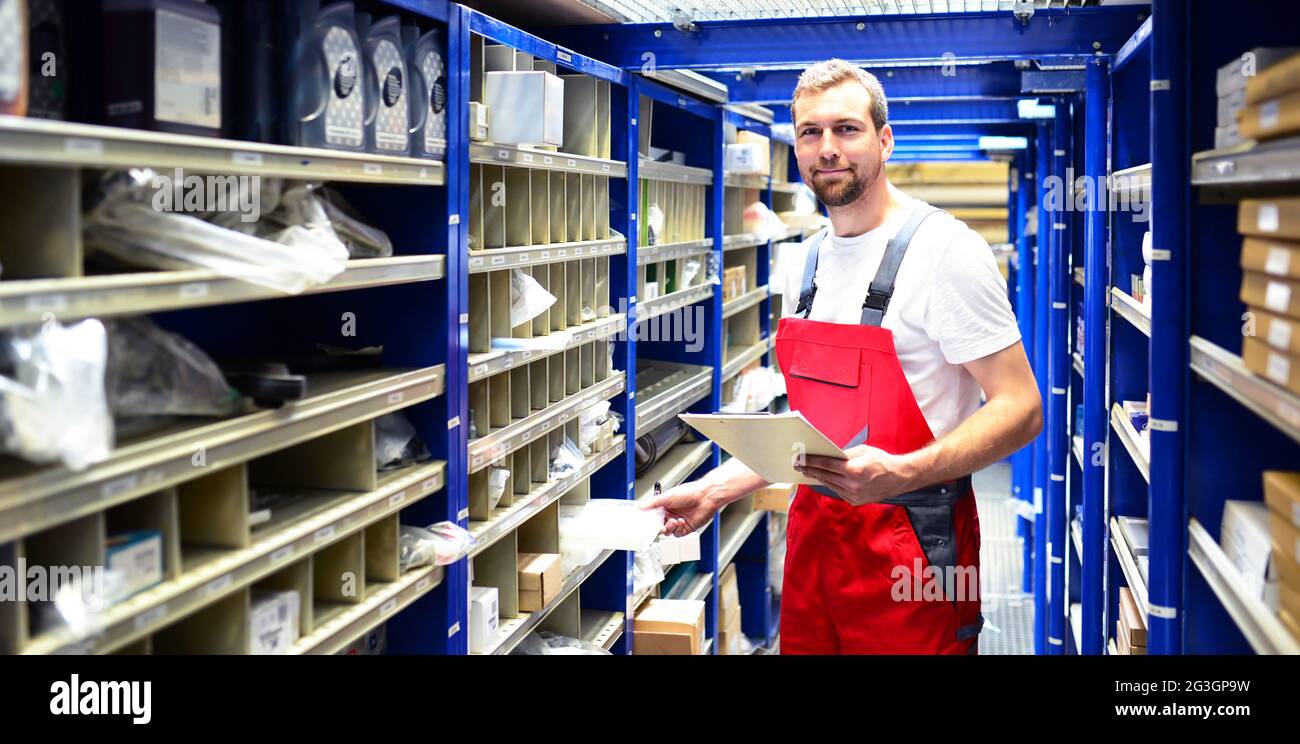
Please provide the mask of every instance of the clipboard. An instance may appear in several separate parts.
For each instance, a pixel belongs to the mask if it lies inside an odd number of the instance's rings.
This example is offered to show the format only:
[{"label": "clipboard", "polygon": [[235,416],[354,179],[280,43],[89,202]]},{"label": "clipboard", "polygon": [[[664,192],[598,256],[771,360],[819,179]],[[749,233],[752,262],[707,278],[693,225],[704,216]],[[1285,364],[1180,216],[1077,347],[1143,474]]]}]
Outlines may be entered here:
[{"label": "clipboard", "polygon": [[847,454],[812,425],[799,411],[777,414],[760,413],[752,414],[678,414],[682,420],[771,483],[789,483],[815,485],[819,482],[802,475],[793,469],[795,457],[801,454],[847,459]]}]

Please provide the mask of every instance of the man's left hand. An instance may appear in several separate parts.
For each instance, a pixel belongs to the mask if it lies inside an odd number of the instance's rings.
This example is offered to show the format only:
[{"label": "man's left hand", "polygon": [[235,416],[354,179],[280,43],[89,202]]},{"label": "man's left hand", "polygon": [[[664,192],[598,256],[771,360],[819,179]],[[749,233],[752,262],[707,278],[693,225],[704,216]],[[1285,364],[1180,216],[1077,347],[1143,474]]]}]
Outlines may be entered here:
[{"label": "man's left hand", "polygon": [[821,456],[808,455],[802,467],[795,466],[798,472],[821,483],[832,490],[846,501],[856,506],[873,503],[914,490],[917,478],[905,458],[868,445],[860,445],[846,450],[847,460]]}]

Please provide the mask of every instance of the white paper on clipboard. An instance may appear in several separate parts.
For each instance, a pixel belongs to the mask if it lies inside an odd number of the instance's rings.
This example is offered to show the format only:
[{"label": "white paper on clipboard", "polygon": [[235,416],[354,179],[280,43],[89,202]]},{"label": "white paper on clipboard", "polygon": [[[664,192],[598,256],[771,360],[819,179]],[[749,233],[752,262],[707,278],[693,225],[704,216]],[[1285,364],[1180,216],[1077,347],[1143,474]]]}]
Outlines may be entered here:
[{"label": "white paper on clipboard", "polygon": [[774,483],[791,483],[815,485],[819,482],[799,474],[793,467],[795,455],[802,454],[848,459],[846,453],[819,431],[798,411],[777,414],[679,414],[681,419],[768,481]]}]

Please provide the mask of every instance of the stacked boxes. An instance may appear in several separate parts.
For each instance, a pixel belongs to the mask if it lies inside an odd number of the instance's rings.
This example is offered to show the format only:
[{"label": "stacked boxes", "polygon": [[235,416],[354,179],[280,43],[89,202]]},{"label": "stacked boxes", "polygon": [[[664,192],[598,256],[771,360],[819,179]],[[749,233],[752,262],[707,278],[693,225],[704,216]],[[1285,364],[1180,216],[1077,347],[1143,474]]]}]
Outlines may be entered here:
[{"label": "stacked boxes", "polygon": [[634,654],[639,655],[699,655],[703,653],[705,610],[705,603],[699,600],[650,599],[639,609],[634,619],[633,634]]},{"label": "stacked boxes", "polygon": [[1261,600],[1272,609],[1277,610],[1279,591],[1271,554],[1268,509],[1262,502],[1230,500],[1225,502],[1220,533],[1220,544],[1226,555],[1240,573],[1242,587],[1252,598]]},{"label": "stacked boxes", "polygon": [[1244,364],[1254,372],[1281,386],[1300,393],[1300,340],[1294,339],[1293,328],[1300,320],[1300,198],[1272,198],[1242,200],[1239,210],[1238,229],[1245,238],[1242,249],[1241,263],[1244,273],[1240,297],[1256,319],[1255,335],[1244,338],[1242,355]]},{"label": "stacked boxes", "polygon": [[1277,575],[1278,601],[1279,616],[1294,636],[1300,641],[1300,473],[1294,472],[1266,471],[1264,475],[1264,487],[1272,552],[1272,565]]},{"label": "stacked boxes", "polygon": [[1300,54],[1294,54],[1262,70],[1248,80],[1245,87],[1244,98],[1245,107],[1237,112],[1237,121],[1242,138],[1267,140],[1300,133]]},{"label": "stacked boxes", "polygon": [[747,270],[745,266],[736,266],[723,270],[723,302],[729,302],[743,295],[747,290]]},{"label": "stacked boxes", "polygon": [[543,609],[557,597],[565,576],[560,555],[545,553],[519,553],[518,560],[519,609],[523,612],[535,612]]},{"label": "stacked boxes", "polygon": [[735,564],[731,563],[722,573],[719,582],[719,634],[718,655],[737,655],[741,633],[741,610]]},{"label": "stacked boxes", "polygon": [[1116,622],[1116,645],[1120,655],[1146,655],[1146,627],[1145,622],[1131,591],[1126,587],[1120,587],[1119,617]]},{"label": "stacked boxes", "polygon": [[[1216,80],[1216,94],[1218,98],[1218,112],[1215,140],[1215,149],[1233,146],[1253,137],[1264,138],[1274,135],[1275,126],[1261,127],[1260,114],[1264,113],[1263,124],[1270,124],[1272,106],[1266,111],[1253,104],[1263,101],[1267,92],[1280,87],[1278,83],[1266,81],[1275,75],[1270,71],[1282,61],[1295,62],[1296,58],[1286,59],[1298,50],[1292,48],[1257,48],[1234,59],[1219,69]],[[1255,83],[1259,79],[1266,79],[1261,83]],[[1253,84],[1254,94],[1249,91]]]}]

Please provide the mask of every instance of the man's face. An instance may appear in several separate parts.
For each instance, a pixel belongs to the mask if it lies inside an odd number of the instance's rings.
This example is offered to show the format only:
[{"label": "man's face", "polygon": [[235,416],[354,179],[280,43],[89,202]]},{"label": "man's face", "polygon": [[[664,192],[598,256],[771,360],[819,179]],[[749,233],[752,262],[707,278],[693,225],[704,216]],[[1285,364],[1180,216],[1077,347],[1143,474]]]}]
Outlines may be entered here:
[{"label": "man's face", "polygon": [[855,80],[849,80],[822,91],[800,95],[795,108],[795,154],[803,181],[811,187],[820,201],[830,207],[842,207],[854,202],[876,184],[893,147],[892,130],[887,124],[878,132],[871,121],[871,101],[869,91]]}]

